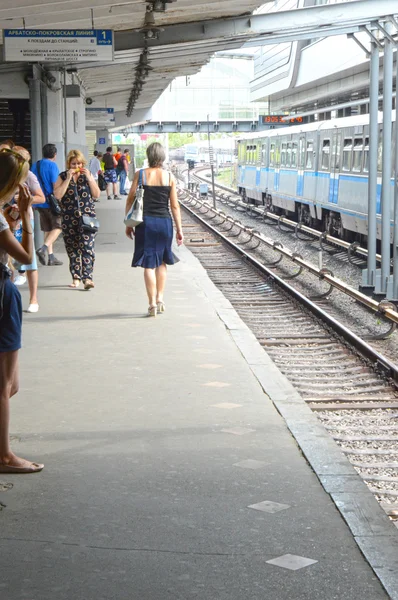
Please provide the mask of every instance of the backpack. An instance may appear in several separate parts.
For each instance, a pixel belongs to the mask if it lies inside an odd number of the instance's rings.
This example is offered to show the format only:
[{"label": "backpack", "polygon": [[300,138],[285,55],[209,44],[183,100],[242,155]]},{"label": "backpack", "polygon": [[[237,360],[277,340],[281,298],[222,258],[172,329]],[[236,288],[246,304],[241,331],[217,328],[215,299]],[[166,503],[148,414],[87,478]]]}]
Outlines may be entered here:
[{"label": "backpack", "polygon": [[124,166],[124,162],[123,158],[125,157],[121,156],[119,160],[116,169],[116,171],[118,175],[125,170]]}]

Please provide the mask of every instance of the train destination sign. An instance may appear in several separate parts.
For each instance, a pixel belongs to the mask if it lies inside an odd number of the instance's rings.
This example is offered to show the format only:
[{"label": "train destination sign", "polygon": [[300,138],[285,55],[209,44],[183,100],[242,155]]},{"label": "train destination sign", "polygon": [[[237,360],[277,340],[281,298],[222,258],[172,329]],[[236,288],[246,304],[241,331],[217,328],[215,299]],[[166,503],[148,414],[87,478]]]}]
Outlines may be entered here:
[{"label": "train destination sign", "polygon": [[260,115],[260,124],[267,125],[283,125],[304,124],[306,121],[304,117],[297,117],[286,115]]},{"label": "train destination sign", "polygon": [[4,34],[4,61],[51,62],[79,62],[112,61],[114,51],[113,30],[61,30],[45,30],[5,29]]}]

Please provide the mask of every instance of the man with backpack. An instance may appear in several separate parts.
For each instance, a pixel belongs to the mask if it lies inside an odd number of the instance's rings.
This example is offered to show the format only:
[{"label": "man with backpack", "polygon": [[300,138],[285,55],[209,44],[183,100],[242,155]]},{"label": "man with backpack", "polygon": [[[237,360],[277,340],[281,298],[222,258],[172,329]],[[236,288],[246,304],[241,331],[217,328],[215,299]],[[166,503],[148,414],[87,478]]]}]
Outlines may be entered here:
[{"label": "man with backpack", "polygon": [[40,216],[40,225],[44,235],[44,245],[36,251],[37,257],[42,265],[55,266],[64,264],[53,255],[53,245],[57,239],[61,232],[61,216],[52,211],[48,196],[53,195],[53,186],[59,175],[59,169],[56,163],[57,149],[54,144],[45,144],[42,150],[43,158],[32,165],[31,170],[37,177],[46,199],[45,203],[34,205]]},{"label": "man with backpack", "polygon": [[117,177],[116,170],[117,162],[115,158],[112,153],[112,147],[108,147],[105,152],[103,156],[104,168],[105,166],[104,178],[107,185],[107,194],[108,200],[112,200],[111,193],[113,187],[114,200],[120,199],[117,193]]},{"label": "man with backpack", "polygon": [[119,159],[116,171],[120,178],[120,195],[128,195],[125,189],[126,180],[128,176],[128,169],[129,165],[128,156],[129,150],[125,148],[124,152]]}]

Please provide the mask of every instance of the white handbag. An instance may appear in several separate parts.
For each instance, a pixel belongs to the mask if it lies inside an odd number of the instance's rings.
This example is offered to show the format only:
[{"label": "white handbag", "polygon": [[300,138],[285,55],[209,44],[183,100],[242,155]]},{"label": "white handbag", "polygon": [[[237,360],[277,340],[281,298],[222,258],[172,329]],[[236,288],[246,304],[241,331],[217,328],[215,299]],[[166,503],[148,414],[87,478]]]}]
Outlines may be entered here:
[{"label": "white handbag", "polygon": [[143,222],[143,209],[144,189],[142,185],[142,175],[143,171],[140,169],[138,186],[135,194],[135,198],[133,203],[124,220],[124,224],[128,227],[134,228],[135,227]]},{"label": "white handbag", "polygon": [[127,177],[126,176],[125,184],[124,188],[125,192],[129,192],[131,188],[131,183],[129,178]]}]

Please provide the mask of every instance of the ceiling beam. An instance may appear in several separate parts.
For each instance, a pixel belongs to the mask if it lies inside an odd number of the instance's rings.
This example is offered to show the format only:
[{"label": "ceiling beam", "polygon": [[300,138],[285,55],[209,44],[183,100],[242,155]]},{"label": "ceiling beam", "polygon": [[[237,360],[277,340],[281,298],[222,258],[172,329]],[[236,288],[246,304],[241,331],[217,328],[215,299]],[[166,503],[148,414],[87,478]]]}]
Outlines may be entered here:
[{"label": "ceiling beam", "polygon": [[[293,38],[304,34],[310,39],[330,35],[337,35],[348,30],[355,31],[360,26],[398,13],[397,0],[359,0],[338,4],[316,6],[292,10],[234,18],[188,23],[163,27],[159,34],[158,40],[154,37],[147,39],[148,47],[163,46],[199,41],[210,40],[215,38],[239,41],[243,44],[254,37],[261,37],[262,43],[275,43],[275,38],[291,33]],[[143,32],[135,30],[115,32],[115,51],[129,50],[143,47]]]}]

